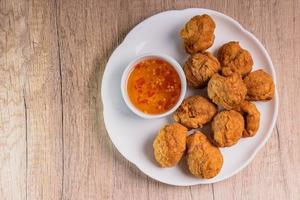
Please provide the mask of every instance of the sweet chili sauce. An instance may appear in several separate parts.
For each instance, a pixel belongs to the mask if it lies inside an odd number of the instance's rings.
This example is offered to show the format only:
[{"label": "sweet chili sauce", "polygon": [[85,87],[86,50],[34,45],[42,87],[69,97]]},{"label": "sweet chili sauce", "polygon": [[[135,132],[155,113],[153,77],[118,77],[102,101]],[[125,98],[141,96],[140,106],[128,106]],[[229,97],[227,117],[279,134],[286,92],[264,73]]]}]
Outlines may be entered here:
[{"label": "sweet chili sauce", "polygon": [[143,112],[147,114],[160,114],[165,112],[171,109],[177,102],[179,98],[181,91],[181,83],[180,78],[176,70],[167,62],[161,59],[157,58],[148,58],[137,63],[130,74],[127,83],[127,89],[128,95],[133,105],[137,108]]}]

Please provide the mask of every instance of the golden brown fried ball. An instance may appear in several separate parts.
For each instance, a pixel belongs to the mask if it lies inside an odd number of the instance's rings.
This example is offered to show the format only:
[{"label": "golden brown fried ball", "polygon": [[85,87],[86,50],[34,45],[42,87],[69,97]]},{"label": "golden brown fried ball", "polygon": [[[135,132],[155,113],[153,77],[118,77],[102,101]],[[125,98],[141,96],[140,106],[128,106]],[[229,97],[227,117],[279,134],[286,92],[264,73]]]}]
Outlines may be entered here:
[{"label": "golden brown fried ball", "polygon": [[219,149],[211,144],[207,137],[203,133],[199,131],[195,131],[192,135],[188,136],[187,141],[187,160],[189,171],[194,175],[201,178],[205,178],[207,179],[215,177],[220,171],[222,167],[223,163],[223,157]]},{"label": "golden brown fried ball", "polygon": [[239,44],[239,42],[232,41],[225,44],[219,49],[218,54],[218,58],[220,62],[221,66],[221,70],[223,75],[226,76],[232,75],[233,73],[237,73],[243,76],[247,75],[252,69],[253,61],[250,53],[246,50],[241,48]]},{"label": "golden brown fried ball", "polygon": [[264,71],[260,69],[252,72],[247,76],[244,78],[244,82],[246,85],[248,91],[246,97],[247,100],[254,100],[252,101],[261,100],[270,100],[274,97],[275,86],[271,76],[267,73]]},{"label": "golden brown fried ball", "polygon": [[215,73],[208,83],[208,95],[211,100],[215,103],[220,105],[226,109],[229,110],[234,108],[238,106],[245,98],[247,91],[246,87],[243,81],[240,76],[241,75],[236,74],[230,75],[232,76],[225,77]]},{"label": "golden brown fried ball", "polygon": [[238,109],[238,111],[240,111],[244,117],[245,123],[245,128],[243,132],[243,137],[250,137],[254,136],[259,128],[260,122],[260,113],[258,109],[257,110],[256,105],[248,101],[243,101],[245,102],[241,103]]},{"label": "golden brown fried ball", "polygon": [[211,47],[214,41],[215,35],[214,37],[215,23],[211,17],[205,14],[200,16],[199,15],[195,16],[188,21],[185,25],[185,26],[181,31],[181,36],[184,42],[186,51],[191,54],[193,54],[199,52],[204,51],[210,47]]},{"label": "golden brown fried ball", "polygon": [[233,145],[237,143],[238,141],[242,136],[244,128],[244,120],[242,115],[238,112],[234,110],[229,110],[231,111],[223,111],[217,114],[214,118],[212,122],[212,137],[216,144],[220,147],[228,147]]},{"label": "golden brown fried ball", "polygon": [[189,85],[195,88],[202,88],[206,87],[209,80],[212,76],[220,70],[220,64],[218,60],[210,53],[209,52],[205,52],[203,53],[197,53],[191,56],[187,61],[184,66],[184,71]]},{"label": "golden brown fried ball", "polygon": [[200,128],[205,124],[211,121],[213,117],[217,112],[217,106],[214,104],[208,99],[204,97],[200,96],[191,96],[184,100],[180,107],[177,109],[173,116],[174,120],[179,123],[189,128]]},{"label": "golden brown fried ball", "polygon": [[162,128],[159,132],[154,141],[153,145],[154,151],[154,155],[157,162],[163,167],[171,167],[176,165],[180,160],[183,155],[186,148],[186,144],[187,128],[178,123],[174,123],[174,124],[167,125]]}]

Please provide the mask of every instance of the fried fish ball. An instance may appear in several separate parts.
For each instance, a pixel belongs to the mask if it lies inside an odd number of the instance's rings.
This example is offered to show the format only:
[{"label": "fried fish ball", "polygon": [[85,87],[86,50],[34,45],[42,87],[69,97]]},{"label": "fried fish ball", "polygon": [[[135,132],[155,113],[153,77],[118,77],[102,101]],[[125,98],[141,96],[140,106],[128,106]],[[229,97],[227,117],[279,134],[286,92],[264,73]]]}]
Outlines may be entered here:
[{"label": "fried fish ball", "polygon": [[207,49],[212,46],[215,37],[214,33],[215,27],[215,23],[212,18],[208,15],[205,14],[200,16],[200,15],[195,16],[188,21],[185,25],[185,27],[181,30],[180,34],[184,42],[185,48],[188,53],[193,54],[199,52],[205,51]]},{"label": "fried fish ball", "polygon": [[229,110],[231,111],[223,111],[217,114],[214,118],[212,122],[212,137],[216,144],[220,147],[228,147],[233,145],[237,143],[238,141],[242,136],[244,128],[244,120],[242,115],[238,112],[234,110]]},{"label": "fried fish ball", "polygon": [[229,110],[234,108],[238,106],[245,98],[247,91],[247,89],[243,81],[240,76],[241,75],[236,74],[230,75],[232,76],[225,77],[215,73],[208,83],[208,95],[211,100],[215,103],[220,105],[226,109]]},{"label": "fried fish ball", "polygon": [[195,131],[192,135],[188,136],[187,141],[187,158],[188,168],[191,173],[197,177],[209,179],[215,177],[220,171],[222,167],[223,163],[223,157],[219,149],[211,144],[206,135],[199,131]]},{"label": "fried fish ball", "polygon": [[195,88],[202,88],[206,87],[209,80],[212,76],[220,70],[220,64],[218,60],[210,53],[209,52],[205,52],[203,53],[197,53],[191,56],[187,61],[184,66],[184,71],[189,85]]},{"label": "fried fish ball", "polygon": [[260,120],[260,113],[258,109],[257,110],[256,105],[248,101],[243,101],[245,102],[241,103],[238,109],[243,115],[245,120],[245,128],[243,132],[243,137],[250,137],[254,136],[259,128]]},{"label": "fried fish ball", "polygon": [[260,100],[271,100],[274,96],[275,86],[273,81],[271,75],[260,69],[252,72],[247,76],[244,78],[244,82],[246,86],[248,91],[246,97],[247,100],[251,100],[255,101]]},{"label": "fried fish ball", "polygon": [[174,124],[167,125],[160,129],[160,130],[154,141],[153,145],[154,151],[154,155],[156,160],[161,166],[162,167],[170,167],[174,166],[179,162],[185,151],[186,147],[187,128],[178,123],[174,123]]},{"label": "fried fish ball", "polygon": [[234,73],[238,73],[243,76],[247,75],[252,70],[253,62],[251,55],[248,51],[240,47],[239,42],[232,41],[225,44],[219,49],[218,54],[218,58],[220,62],[221,66],[221,70],[223,75],[226,76],[232,75]]},{"label": "fried fish ball", "polygon": [[217,112],[217,106],[214,104],[208,99],[204,97],[200,96],[191,96],[184,100],[180,107],[177,109],[173,116],[174,120],[179,123],[189,128],[200,128],[205,124],[211,121],[213,117]]}]

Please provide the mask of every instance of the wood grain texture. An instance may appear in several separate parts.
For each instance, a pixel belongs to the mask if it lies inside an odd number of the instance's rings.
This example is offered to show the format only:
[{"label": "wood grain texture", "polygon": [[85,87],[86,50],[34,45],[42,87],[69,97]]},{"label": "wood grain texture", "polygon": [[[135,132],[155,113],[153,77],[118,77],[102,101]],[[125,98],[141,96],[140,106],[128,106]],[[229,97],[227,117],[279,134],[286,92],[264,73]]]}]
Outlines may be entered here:
[{"label": "wood grain texture", "polygon": [[56,199],[61,196],[62,164],[62,147],[61,132],[62,128],[61,109],[61,95],[59,67],[56,29],[55,24],[55,4],[44,1],[30,1],[26,2],[14,1],[2,1],[1,9],[1,44],[1,65],[1,99],[1,144],[0,148],[1,160],[1,198],[6,199]]},{"label": "wood grain texture", "polygon": [[55,1],[29,1],[26,6],[27,18],[26,28],[27,32],[26,38],[27,42],[26,46],[27,48],[28,59],[24,66],[25,73],[24,75],[25,83],[24,87],[25,93],[24,98],[26,103],[27,125],[27,199],[59,199],[62,194],[63,157],[62,130],[62,116],[61,93],[61,79],[60,74],[58,41],[56,23],[56,8]]},{"label": "wood grain texture", "polygon": [[[298,115],[300,108],[298,101],[300,97],[300,4],[299,0],[279,1],[275,0],[231,1],[207,0],[203,1],[171,0],[144,1],[132,0],[101,1],[97,0],[58,0],[54,1],[40,0],[1,0],[0,5],[0,159],[0,199],[109,199],[238,199],[289,199],[294,200],[300,199],[300,144],[300,119]],[[276,126],[269,141],[252,162],[241,172],[227,180],[215,184],[187,187],[174,187],[159,183],[142,174],[137,168],[122,157],[113,146],[104,127],[100,94],[100,85],[105,65],[111,53],[122,41],[128,32],[137,24],[148,17],[159,12],[172,9],[183,9],[190,7],[200,7],[213,9],[225,13],[238,21],[264,44],[271,56],[276,69],[280,100],[279,115]]]},{"label": "wood grain texture", "polygon": [[26,14],[24,9],[20,9],[26,4],[16,1],[1,1],[0,4],[0,85],[0,163],[0,176],[1,180],[0,185],[0,196],[4,199],[26,199],[26,182],[27,177],[26,164],[27,147],[26,142],[26,113],[24,97],[24,73],[23,64],[25,63],[26,57],[23,53],[23,49],[25,46],[25,42],[23,38],[27,31],[25,30]]}]

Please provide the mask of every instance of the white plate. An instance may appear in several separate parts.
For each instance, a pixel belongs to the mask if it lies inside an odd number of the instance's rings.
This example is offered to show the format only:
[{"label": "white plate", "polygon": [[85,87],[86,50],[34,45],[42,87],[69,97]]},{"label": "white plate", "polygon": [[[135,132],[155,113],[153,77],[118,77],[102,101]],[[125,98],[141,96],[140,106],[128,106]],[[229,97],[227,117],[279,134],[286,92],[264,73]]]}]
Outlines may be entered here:
[{"label": "white plate", "polygon": [[[278,98],[276,90],[274,100],[267,102],[258,102],[256,104],[261,113],[261,119],[259,131],[255,137],[240,140],[237,144],[229,148],[222,148],[221,150],[224,157],[224,164],[220,173],[212,179],[199,179],[192,176],[187,171],[185,162],[181,162],[178,166],[171,168],[160,168],[155,162],[153,155],[152,142],[158,130],[167,123],[171,122],[171,117],[150,120],[142,119],[137,116],[130,111],[123,101],[121,94],[120,84],[122,72],[129,62],[139,55],[151,52],[168,54],[177,60],[181,65],[185,62],[187,55],[184,50],[182,42],[179,35],[179,32],[186,22],[195,15],[208,14],[213,18],[216,24],[215,36],[215,41],[212,47],[208,51],[215,53],[221,45],[232,40],[239,41],[242,47],[250,51],[254,61],[254,65],[253,70],[261,68],[269,72],[272,76],[276,85],[276,78],[274,68],[270,57],[265,49],[262,45],[251,33],[247,31],[237,22],[231,18],[218,12],[206,9],[192,8],[191,9],[166,11],[155,15],[145,20],[132,29],[121,44],[113,52],[106,66],[102,82],[101,94],[103,103],[103,108],[104,122],[108,133],[113,143],[122,155],[131,162],[135,164],[140,170],[150,177],[164,183],[173,185],[184,186],[213,183],[226,179],[235,174],[245,167],[254,157],[258,151],[266,142],[270,136],[276,120],[278,109]],[[195,94],[195,90],[188,89],[187,96]]]}]

